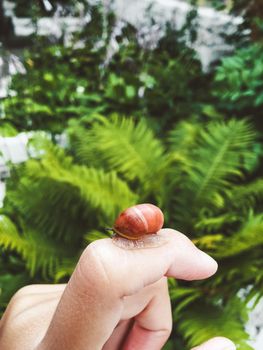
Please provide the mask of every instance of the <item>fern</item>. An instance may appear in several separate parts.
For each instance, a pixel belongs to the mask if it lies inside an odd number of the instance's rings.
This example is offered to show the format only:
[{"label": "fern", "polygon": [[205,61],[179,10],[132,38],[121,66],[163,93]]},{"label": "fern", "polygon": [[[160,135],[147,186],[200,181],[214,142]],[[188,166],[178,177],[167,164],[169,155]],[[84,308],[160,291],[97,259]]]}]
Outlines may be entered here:
[{"label": "fern", "polygon": [[201,217],[199,221],[197,221],[194,227],[197,231],[201,231],[204,233],[212,233],[217,232],[222,230],[227,226],[235,224],[239,224],[241,219],[236,213],[231,212],[227,212],[220,215],[216,216],[209,217],[208,215]]},{"label": "fern", "polygon": [[199,300],[195,303],[192,303],[190,307],[186,309],[183,308],[180,312],[174,313],[174,319],[177,324],[179,332],[183,334],[187,341],[189,348],[200,344],[215,336],[221,336],[228,337],[237,345],[239,350],[254,350],[247,343],[249,337],[242,324],[248,320],[247,312],[242,311],[246,308],[243,302],[236,297],[226,304],[210,305],[205,302]]},{"label": "fern", "polygon": [[232,208],[238,212],[242,211],[246,211],[250,208],[261,204],[262,206],[263,190],[263,178],[259,178],[251,182],[244,185],[239,185],[233,186],[229,192],[228,193],[228,199],[229,199],[228,203]]},{"label": "fern", "polygon": [[[215,336],[229,336],[238,346],[238,350],[250,350],[249,337],[244,328],[247,321],[248,299],[256,303],[263,295],[263,271],[262,248],[263,213],[262,140],[252,126],[262,132],[263,81],[263,45],[254,41],[259,39],[261,20],[253,17],[263,0],[256,0],[245,16],[250,23],[254,43],[245,42],[245,47],[222,60],[211,74],[203,74],[192,50],[186,49],[185,39],[195,39],[196,8],[187,15],[186,25],[178,32],[171,23],[167,23],[164,35],[155,45],[139,45],[137,31],[130,25],[124,26],[116,38],[120,49],[107,61],[107,47],[101,45],[101,32],[107,45],[113,33],[116,17],[110,12],[105,18],[101,6],[84,6],[91,15],[91,20],[82,33],[78,33],[71,48],[56,44],[41,51],[42,39],[31,53],[25,55],[24,63],[27,79],[18,74],[13,77],[9,97],[3,100],[4,109],[0,119],[0,136],[13,136],[18,131],[46,130],[48,135],[38,132],[29,145],[29,153],[33,159],[19,165],[11,166],[11,176],[6,180],[7,191],[3,207],[0,211],[0,306],[8,302],[17,288],[30,283],[55,282],[67,282],[85,246],[95,240],[106,237],[103,228],[111,225],[121,210],[136,203],[149,202],[158,204],[165,213],[165,226],[175,228],[187,234],[198,247],[213,255],[219,262],[218,273],[208,280],[187,282],[168,279],[173,311],[174,327],[167,349],[187,349]],[[54,145],[58,134],[67,137],[64,149]],[[236,11],[246,0],[230,1]],[[70,0],[65,11],[78,13]],[[20,6],[15,9],[28,12],[29,6]],[[79,38],[85,46],[76,49]],[[126,116],[111,115],[113,110]],[[51,1],[55,10],[57,1]],[[21,0],[16,3],[27,3]]]},{"label": "fern", "polygon": [[72,274],[75,268],[78,261],[79,255],[77,255],[73,258],[68,258],[63,259],[59,265],[56,269],[54,275],[54,279],[55,283],[58,283],[62,281],[67,281],[68,279]]},{"label": "fern", "polygon": [[51,241],[37,233],[32,231],[26,232],[22,235],[18,233],[17,229],[10,219],[2,215],[0,218],[0,245],[6,250],[14,250],[21,255],[26,262],[26,266],[29,270],[32,277],[41,268],[43,275],[52,275],[61,258],[69,254],[69,249],[59,244],[55,245],[53,240]]},{"label": "fern", "polygon": [[188,152],[192,150],[192,147],[195,147],[197,141],[200,134],[201,128],[200,124],[196,122],[193,120],[189,121],[182,121],[176,124],[176,127],[169,132],[168,139],[170,150],[173,151],[183,153],[190,153]]},{"label": "fern", "polygon": [[[246,344],[248,339],[243,327],[245,320],[241,314],[246,308],[245,304],[234,302],[239,290],[251,286],[247,298],[260,297],[263,283],[262,265],[259,250],[262,240],[263,217],[260,213],[262,183],[260,179],[246,185],[246,175],[253,171],[254,167],[248,167],[259,155],[252,154],[257,137],[249,122],[240,120],[217,123],[212,122],[204,127],[193,121],[179,123],[169,134],[164,142],[158,140],[146,122],[114,116],[108,119],[94,115],[90,120],[86,118],[71,123],[69,131],[70,141],[65,151],[39,135],[30,142],[29,149],[34,158],[19,166],[12,166],[11,177],[7,183],[7,195],[2,216],[9,225],[7,230],[3,223],[0,235],[0,245],[6,252],[14,251],[16,256],[21,256],[32,277],[39,273],[45,278],[63,282],[70,276],[85,245],[97,239],[106,237],[102,227],[111,226],[116,216],[122,209],[139,202],[148,201],[160,204],[165,213],[166,225],[192,234],[194,243],[220,260],[220,269],[215,277],[207,281],[191,283],[191,289],[183,282],[170,282],[170,291],[176,324],[175,331],[192,346],[216,335],[229,335],[240,345],[240,349],[250,349]],[[235,184],[242,179],[243,185]]]},{"label": "fern", "polygon": [[200,249],[207,251],[212,251],[217,248],[217,244],[224,240],[224,236],[221,234],[212,234],[210,235],[205,235],[199,238],[195,239],[193,239],[193,243],[197,245]]},{"label": "fern", "polygon": [[251,110],[252,107],[261,107],[263,103],[263,95],[262,91],[263,81],[262,79],[263,75],[262,60],[263,56],[262,43],[255,43],[235,52],[234,56],[225,58],[222,60],[222,64],[217,69],[215,78],[216,86],[215,94],[223,101],[228,102],[228,108],[239,110],[247,107]]},{"label": "fern", "polygon": [[256,215],[251,212],[247,219],[240,230],[240,231],[232,235],[232,237],[226,238],[218,243],[214,252],[213,253],[215,257],[222,258],[231,257],[248,251],[259,246],[263,245],[263,214]]},{"label": "fern", "polygon": [[178,286],[175,288],[170,288],[170,297],[173,303],[175,300],[177,303],[173,310],[175,314],[180,312],[187,307],[191,307],[190,305],[198,299],[203,296],[202,292],[200,289],[196,288],[186,288]]},{"label": "fern", "polygon": [[222,187],[228,187],[230,184],[229,178],[233,176],[242,177],[242,160],[240,156],[241,153],[243,158],[253,158],[252,145],[255,138],[255,133],[250,125],[245,121],[230,120],[227,124],[221,123],[212,123],[208,125],[207,130],[202,131],[200,142],[196,150],[193,154],[194,162],[192,177],[193,183],[196,190],[194,197],[194,201],[206,202],[208,195],[213,197],[213,193],[222,191]]},{"label": "fern", "polygon": [[244,160],[254,158],[252,147],[255,141],[256,134],[251,126],[247,121],[241,120],[231,120],[226,123],[213,122],[209,123],[205,129],[201,131],[199,136],[189,155],[189,160],[191,163],[188,173],[184,180],[183,184],[178,184],[181,191],[181,196],[175,199],[175,205],[179,208],[176,213],[175,217],[175,221],[182,223],[183,226],[190,227],[190,222],[193,227],[193,221],[199,218],[200,214],[199,207],[203,210],[207,207],[221,208],[224,206],[226,193],[236,179],[244,177]]},{"label": "fern", "polygon": [[152,189],[156,183],[165,171],[170,161],[165,154],[164,148],[162,144],[154,135],[151,129],[147,126],[146,122],[142,119],[137,123],[131,118],[127,119],[114,115],[107,119],[102,117],[98,118],[98,121],[93,123],[90,129],[85,132],[80,133],[81,138],[76,141],[76,135],[74,144],[76,149],[75,151],[78,158],[83,163],[89,165],[90,163],[116,171],[129,181],[138,180],[142,183],[145,190],[150,186]]},{"label": "fern", "polygon": [[[115,217],[120,211],[136,202],[136,196],[129,188],[126,183],[119,179],[114,171],[106,173],[102,169],[88,168],[83,166],[73,165],[72,160],[66,157],[63,151],[54,147],[54,154],[48,149],[40,161],[34,160],[29,160],[21,171],[22,175],[19,185],[9,190],[8,201],[19,210],[27,223],[33,229],[37,228],[49,235],[60,237],[66,240],[69,236],[75,242],[88,228],[88,224],[95,224],[93,217],[94,210],[101,215],[101,222],[111,225]],[[26,199],[31,197],[30,202]]]}]

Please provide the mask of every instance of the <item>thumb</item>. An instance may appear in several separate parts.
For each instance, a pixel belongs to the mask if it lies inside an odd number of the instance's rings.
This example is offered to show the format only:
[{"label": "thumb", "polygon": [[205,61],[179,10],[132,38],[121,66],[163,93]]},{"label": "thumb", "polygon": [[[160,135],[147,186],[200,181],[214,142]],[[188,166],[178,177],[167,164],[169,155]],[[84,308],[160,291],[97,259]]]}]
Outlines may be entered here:
[{"label": "thumb", "polygon": [[222,337],[216,337],[211,339],[199,346],[192,349],[193,350],[236,350],[236,347],[234,343],[230,340],[226,338]]}]

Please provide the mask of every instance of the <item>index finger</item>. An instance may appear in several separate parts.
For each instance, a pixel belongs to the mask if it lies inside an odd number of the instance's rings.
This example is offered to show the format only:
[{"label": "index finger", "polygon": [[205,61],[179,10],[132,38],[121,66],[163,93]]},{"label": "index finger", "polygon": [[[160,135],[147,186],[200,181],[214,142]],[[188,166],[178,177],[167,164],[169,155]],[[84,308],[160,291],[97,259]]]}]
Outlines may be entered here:
[{"label": "index finger", "polygon": [[[99,259],[107,276],[110,276],[111,284],[116,286],[119,290],[120,297],[131,295],[137,292],[142,288],[159,280],[164,276],[187,280],[198,280],[208,278],[216,272],[217,268],[217,264],[215,260],[199,249],[183,234],[177,231],[170,229],[163,229],[158,232],[164,242],[159,247],[140,249],[124,249],[114,246],[110,239],[105,239],[94,242],[90,247],[94,252],[95,256]],[[84,265],[87,261],[83,256],[84,260],[80,263]]]},{"label": "index finger", "polygon": [[[120,248],[113,244],[112,239],[101,239],[88,246],[82,255],[61,299],[44,341],[48,348],[53,349],[63,348],[64,350],[71,349],[85,350],[90,349],[101,349],[118,323],[122,312],[123,305],[122,298],[137,292],[142,288],[161,279],[164,275],[187,280],[197,280],[207,278],[216,272],[217,264],[213,259],[199,249],[184,235],[177,231],[169,229],[163,229],[158,232],[166,241],[160,247],[128,250]],[[49,345],[53,343],[54,347]]]}]

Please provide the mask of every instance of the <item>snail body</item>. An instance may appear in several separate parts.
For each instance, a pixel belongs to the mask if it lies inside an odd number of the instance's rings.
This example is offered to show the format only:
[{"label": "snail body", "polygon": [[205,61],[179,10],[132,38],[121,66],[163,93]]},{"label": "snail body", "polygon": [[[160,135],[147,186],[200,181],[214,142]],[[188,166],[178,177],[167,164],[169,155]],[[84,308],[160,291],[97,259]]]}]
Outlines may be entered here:
[{"label": "snail body", "polygon": [[123,211],[118,217],[115,222],[113,227],[113,231],[119,236],[123,237],[129,240],[143,240],[143,237],[150,237],[147,235],[154,235],[162,228],[164,221],[164,217],[162,211],[156,206],[152,204],[141,204],[133,206]]}]

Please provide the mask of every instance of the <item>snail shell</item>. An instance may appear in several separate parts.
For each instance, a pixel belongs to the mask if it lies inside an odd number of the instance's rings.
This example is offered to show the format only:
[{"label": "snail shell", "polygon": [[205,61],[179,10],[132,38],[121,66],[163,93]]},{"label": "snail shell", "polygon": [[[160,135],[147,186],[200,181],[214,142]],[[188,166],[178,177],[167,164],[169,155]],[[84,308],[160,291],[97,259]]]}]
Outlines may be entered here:
[{"label": "snail shell", "polygon": [[136,240],[141,239],[145,236],[155,234],[162,228],[164,221],[164,217],[162,211],[156,206],[152,204],[142,204],[136,205],[127,209],[120,214],[116,220],[114,224],[113,229],[116,234],[129,240]]}]

